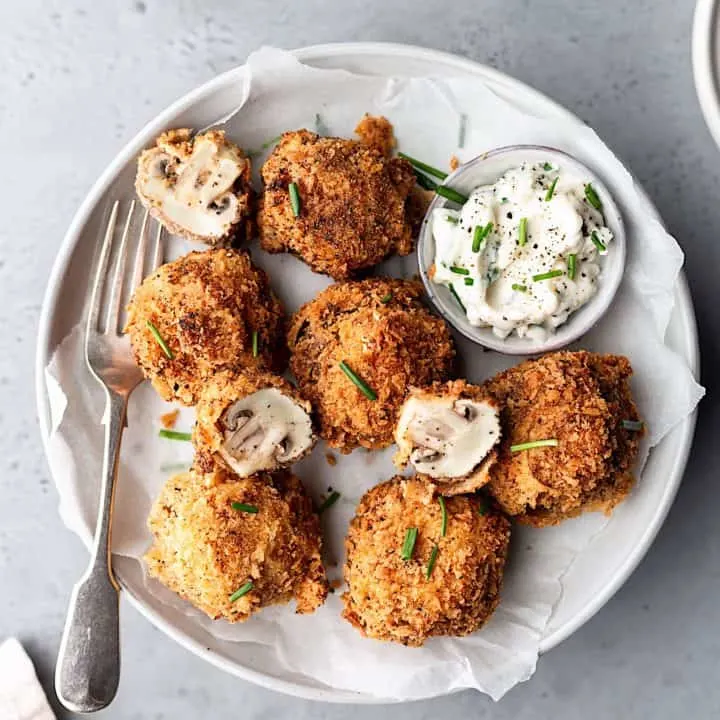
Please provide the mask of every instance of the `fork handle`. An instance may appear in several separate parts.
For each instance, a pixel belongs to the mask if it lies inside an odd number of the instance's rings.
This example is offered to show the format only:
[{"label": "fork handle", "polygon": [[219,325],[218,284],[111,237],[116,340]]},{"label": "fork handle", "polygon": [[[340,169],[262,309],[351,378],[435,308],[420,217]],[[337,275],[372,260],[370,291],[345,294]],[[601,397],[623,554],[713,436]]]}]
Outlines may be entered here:
[{"label": "fork handle", "polygon": [[111,523],[121,437],[125,425],[127,408],[127,396],[108,390],[104,419],[105,435],[101,491],[94,543],[90,563],[84,575],[73,588],[56,666],[55,689],[60,702],[72,712],[85,713],[97,711],[108,706],[116,694],[120,675],[119,618],[119,587],[113,574],[111,562]]}]

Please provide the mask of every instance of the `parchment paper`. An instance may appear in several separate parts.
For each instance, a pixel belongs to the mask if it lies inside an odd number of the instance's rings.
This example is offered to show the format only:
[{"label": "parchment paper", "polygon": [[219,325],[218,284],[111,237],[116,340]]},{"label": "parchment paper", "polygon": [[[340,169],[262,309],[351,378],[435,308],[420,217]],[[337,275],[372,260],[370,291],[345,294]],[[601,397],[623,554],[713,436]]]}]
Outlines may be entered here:
[{"label": "parchment paper", "polygon": [[[595,169],[621,204],[628,232],[629,258],[620,294],[605,319],[578,346],[628,355],[635,369],[634,392],[650,431],[641,458],[693,409],[703,393],[683,360],[662,342],[673,305],[673,289],[684,258],[676,242],[662,229],[619,161],[591,130],[571,122],[539,120],[506,103],[478,80],[376,78],[308,68],[283,51],[263,49],[248,59],[251,77],[247,100],[228,121],[228,135],[246,149],[255,150],[284,130],[305,127],[348,137],[364,112],[383,114],[393,122],[401,150],[444,168],[453,153],[466,160],[494,147],[523,143],[544,144],[568,151]],[[272,647],[280,673],[303,674],[333,687],[388,698],[412,699],[461,688],[476,688],[498,698],[534,672],[541,637],[562,590],[562,575],[606,520],[593,514],[548,530],[516,530],[500,608],[482,631],[464,639],[434,639],[418,650],[364,639],[340,617],[339,593],[330,596],[326,605],[312,616],[295,616],[290,606],[266,609],[243,625],[212,622],[154,581],[146,580],[151,591],[169,605],[180,608],[215,636],[239,643],[258,643]],[[101,453],[103,393],[88,375],[82,355],[81,332],[78,328],[62,342],[46,372],[53,416],[50,460],[61,497],[61,513],[68,526],[81,534],[94,523]],[[113,552],[139,560],[151,541],[145,522],[152,500],[167,477],[191,460],[190,445],[157,438],[159,415],[169,409],[145,383],[133,395],[124,439],[113,535]],[[343,537],[357,501],[366,489],[394,474],[390,450],[378,454],[359,450],[329,466],[323,444],[295,468],[316,500],[330,486],[342,492],[342,498],[323,518],[330,579],[341,578]],[[291,312],[330,283],[327,278],[311,273],[301,262],[287,255],[270,256],[253,247],[254,259],[269,271],[275,288]],[[467,377],[477,382],[518,360],[480,351],[458,337]],[[412,277],[417,271],[414,257],[389,260],[378,272]],[[177,257],[191,246],[172,238],[169,253]],[[193,411],[183,410],[177,429],[190,429]],[[459,126],[466,123],[464,148],[458,148]],[[258,153],[258,166],[268,151]]]}]

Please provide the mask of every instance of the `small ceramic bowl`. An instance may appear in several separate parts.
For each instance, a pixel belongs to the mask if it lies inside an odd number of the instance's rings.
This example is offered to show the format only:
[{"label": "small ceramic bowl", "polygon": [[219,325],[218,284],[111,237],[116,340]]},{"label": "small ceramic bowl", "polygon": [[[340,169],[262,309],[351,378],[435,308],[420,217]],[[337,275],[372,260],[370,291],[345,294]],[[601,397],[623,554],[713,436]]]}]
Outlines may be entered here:
[{"label": "small ceramic bowl", "polygon": [[478,186],[492,184],[509,170],[520,166],[523,162],[532,163],[550,162],[592,183],[602,203],[605,222],[615,237],[608,249],[608,254],[600,258],[601,271],[598,280],[598,291],[586,304],[570,315],[567,321],[542,342],[513,334],[503,339],[495,335],[491,328],[471,325],[446,286],[434,283],[428,275],[435,258],[435,241],[432,234],[431,215],[436,208],[457,208],[456,204],[438,195],[433,199],[423,221],[418,241],[418,257],[420,274],[429,297],[441,315],[465,337],[487,348],[511,355],[537,354],[559,349],[578,339],[594,326],[609,308],[622,280],[626,257],[626,237],[620,210],[604,184],[592,170],[565,152],[548,147],[525,145],[499,148],[484,154],[462,165],[443,183],[467,195]]}]

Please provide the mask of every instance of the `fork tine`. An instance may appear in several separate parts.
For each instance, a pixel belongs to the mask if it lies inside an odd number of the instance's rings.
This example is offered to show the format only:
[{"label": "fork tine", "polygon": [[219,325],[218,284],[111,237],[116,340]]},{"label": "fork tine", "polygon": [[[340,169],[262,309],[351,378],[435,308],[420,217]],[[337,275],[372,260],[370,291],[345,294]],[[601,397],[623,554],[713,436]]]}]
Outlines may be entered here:
[{"label": "fork tine", "polygon": [[130,232],[130,228],[135,206],[135,201],[133,200],[129,208],[120,244],[117,255],[111,288],[111,293],[108,305],[108,312],[106,326],[106,332],[110,333],[119,331],[118,322],[123,293],[123,284],[124,280],[127,255],[127,245]]},{"label": "fork tine", "polygon": [[156,233],[152,256],[151,267],[151,271],[155,270],[163,264],[164,258],[163,228],[160,224],[159,224]]},{"label": "fork tine", "polygon": [[119,206],[119,201],[114,201],[107,225],[92,290],[86,330],[86,338],[90,336],[91,332],[97,331],[98,327],[98,322],[102,300],[102,292],[107,271],[108,263],[115,230]]},{"label": "fork tine", "polygon": [[143,216],[142,224],[140,230],[140,237],[135,257],[133,272],[131,291],[133,293],[143,280],[145,259],[148,243],[148,230],[149,212],[146,210]]}]

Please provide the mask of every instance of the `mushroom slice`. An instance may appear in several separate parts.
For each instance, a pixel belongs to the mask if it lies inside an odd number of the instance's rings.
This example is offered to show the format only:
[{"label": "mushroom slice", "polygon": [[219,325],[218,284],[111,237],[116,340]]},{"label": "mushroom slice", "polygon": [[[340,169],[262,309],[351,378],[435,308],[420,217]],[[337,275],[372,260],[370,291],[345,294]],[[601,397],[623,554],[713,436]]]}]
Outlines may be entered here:
[{"label": "mushroom slice", "polygon": [[489,481],[488,472],[496,457],[495,448],[501,435],[497,405],[478,388],[457,381],[444,385],[437,385],[425,390],[413,390],[402,407],[394,436],[399,448],[394,460],[400,468],[410,463],[417,473],[431,477],[446,495],[474,491]]},{"label": "mushroom slice", "polygon": [[271,387],[261,389],[231,404],[223,414],[219,421],[224,438],[219,453],[227,465],[239,475],[245,477],[261,471],[268,471],[287,466],[303,457],[314,445],[315,437],[310,416],[303,406],[277,388]]},{"label": "mushroom slice", "polygon": [[223,131],[210,131],[193,137],[189,129],[168,131],[157,138],[155,146],[143,152],[139,157],[135,187],[141,201],[151,214],[172,233],[189,239],[214,245],[230,240],[237,232],[241,223],[249,218],[251,197],[250,180],[250,161],[237,146],[227,140]]}]

